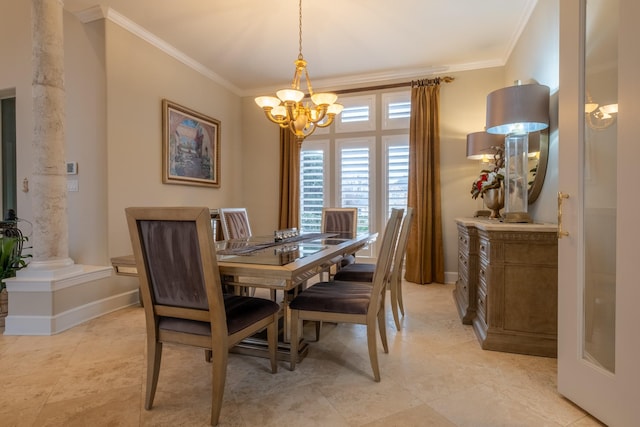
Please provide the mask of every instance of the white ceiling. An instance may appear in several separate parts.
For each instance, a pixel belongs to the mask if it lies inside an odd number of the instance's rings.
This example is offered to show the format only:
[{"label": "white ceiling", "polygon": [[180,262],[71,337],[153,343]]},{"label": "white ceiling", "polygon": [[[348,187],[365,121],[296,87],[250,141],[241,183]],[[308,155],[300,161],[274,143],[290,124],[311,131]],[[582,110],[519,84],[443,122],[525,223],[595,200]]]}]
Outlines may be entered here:
[{"label": "white ceiling", "polygon": [[[504,65],[535,5],[537,0],[303,0],[302,47],[314,89],[335,89],[346,86],[363,86],[401,79],[411,79],[450,72]],[[85,22],[104,17],[142,36],[240,95],[257,95],[290,84],[298,51],[298,1],[292,0],[64,0],[64,7]]]}]

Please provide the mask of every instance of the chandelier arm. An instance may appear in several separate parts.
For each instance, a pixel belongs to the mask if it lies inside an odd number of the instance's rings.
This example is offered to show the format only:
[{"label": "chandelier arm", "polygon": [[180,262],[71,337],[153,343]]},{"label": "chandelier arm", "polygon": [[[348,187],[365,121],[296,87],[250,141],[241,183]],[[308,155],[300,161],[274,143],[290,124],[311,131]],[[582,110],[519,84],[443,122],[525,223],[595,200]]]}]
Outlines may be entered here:
[{"label": "chandelier arm", "polygon": [[315,123],[315,126],[323,128],[330,126],[333,122],[335,117],[335,114],[330,113],[328,114],[327,115],[328,119],[327,120],[325,123]]},{"label": "chandelier arm", "polygon": [[271,113],[272,108],[264,108],[264,112],[266,117],[272,122],[281,126],[282,127],[286,127],[287,123],[287,118],[280,120],[274,117]]},{"label": "chandelier arm", "polygon": [[327,110],[327,106],[317,106],[315,110],[317,111],[317,115],[316,119],[311,119],[311,117],[309,117],[309,121],[315,124],[323,120],[326,114]]}]

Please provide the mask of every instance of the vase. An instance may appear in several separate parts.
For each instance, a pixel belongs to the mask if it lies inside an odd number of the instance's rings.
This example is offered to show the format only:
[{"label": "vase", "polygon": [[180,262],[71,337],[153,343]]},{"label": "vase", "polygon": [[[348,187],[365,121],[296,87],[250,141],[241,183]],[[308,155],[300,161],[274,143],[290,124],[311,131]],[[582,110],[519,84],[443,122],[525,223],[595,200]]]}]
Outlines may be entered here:
[{"label": "vase", "polygon": [[500,211],[504,206],[504,189],[501,185],[500,187],[486,190],[483,195],[484,202],[486,206],[491,212],[489,218],[493,219],[497,219],[501,218]]}]

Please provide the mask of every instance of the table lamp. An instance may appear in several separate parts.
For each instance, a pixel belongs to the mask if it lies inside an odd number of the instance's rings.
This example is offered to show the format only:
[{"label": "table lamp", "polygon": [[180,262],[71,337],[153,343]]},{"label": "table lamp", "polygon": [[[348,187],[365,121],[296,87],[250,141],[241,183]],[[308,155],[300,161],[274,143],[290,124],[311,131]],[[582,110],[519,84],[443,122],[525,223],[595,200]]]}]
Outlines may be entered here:
[{"label": "table lamp", "polygon": [[549,87],[538,84],[532,84],[522,85],[518,80],[514,86],[504,88],[491,92],[487,97],[486,131],[491,134],[505,135],[504,143],[505,147],[505,211],[504,222],[532,222],[528,212],[528,137],[530,132],[536,132],[547,128],[549,123],[549,107],[550,91]]}]

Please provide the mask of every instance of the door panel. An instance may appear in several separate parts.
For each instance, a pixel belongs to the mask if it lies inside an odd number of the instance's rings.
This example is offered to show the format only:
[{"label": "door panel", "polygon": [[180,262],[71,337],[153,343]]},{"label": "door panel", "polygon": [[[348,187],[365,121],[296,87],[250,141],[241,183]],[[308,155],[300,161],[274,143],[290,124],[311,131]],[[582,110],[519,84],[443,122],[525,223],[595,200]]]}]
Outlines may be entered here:
[{"label": "door panel", "polygon": [[[638,141],[638,71],[640,67],[639,31],[640,8],[635,0],[562,0],[560,4],[561,39],[560,44],[559,167],[559,191],[570,196],[562,201],[561,227],[570,234],[559,241],[558,391],[607,424],[615,426],[640,426],[639,384],[640,336],[638,332],[637,305],[640,298],[637,251],[640,235],[636,220],[639,207],[637,184],[633,183],[640,152]],[[613,104],[618,104],[618,111],[614,112]]]}]

